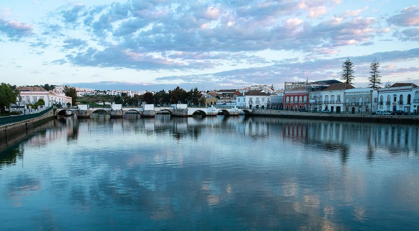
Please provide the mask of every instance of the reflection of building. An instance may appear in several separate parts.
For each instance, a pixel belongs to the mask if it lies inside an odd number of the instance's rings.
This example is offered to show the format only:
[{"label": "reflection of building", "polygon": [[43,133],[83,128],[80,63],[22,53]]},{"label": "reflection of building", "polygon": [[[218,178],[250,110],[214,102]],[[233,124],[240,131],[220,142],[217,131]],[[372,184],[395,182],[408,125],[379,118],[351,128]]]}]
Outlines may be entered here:
[{"label": "reflection of building", "polygon": [[294,138],[307,138],[308,132],[308,128],[307,124],[302,124],[304,123],[298,124],[288,123],[284,123],[282,128],[283,130],[283,137]]},{"label": "reflection of building", "polygon": [[417,114],[418,113],[419,97],[419,90],[418,86],[412,83],[396,83],[391,86],[387,88],[378,89],[379,98],[378,109],[386,111],[393,111],[400,110],[405,112]]},{"label": "reflection of building", "polygon": [[50,106],[54,104],[58,104],[65,105],[72,102],[72,98],[67,96],[63,93],[63,88],[59,86],[58,86],[52,91],[46,91],[44,88],[40,87],[18,87],[17,90],[19,90],[22,99],[21,103],[25,105],[28,104],[35,104],[39,99],[43,99],[45,102],[45,106]]}]

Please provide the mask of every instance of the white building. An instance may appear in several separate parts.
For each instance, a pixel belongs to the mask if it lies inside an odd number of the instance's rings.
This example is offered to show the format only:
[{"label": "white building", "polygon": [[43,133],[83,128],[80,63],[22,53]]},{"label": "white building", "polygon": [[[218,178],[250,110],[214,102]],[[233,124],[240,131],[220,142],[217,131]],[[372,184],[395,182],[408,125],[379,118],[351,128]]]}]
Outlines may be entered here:
[{"label": "white building", "polygon": [[310,92],[310,110],[321,111],[326,110],[332,113],[340,113],[344,111],[344,97],[346,89],[351,89],[355,88],[352,85],[343,83],[334,83],[328,87],[323,90],[319,91],[314,91]]},{"label": "white building", "polygon": [[46,91],[44,88],[40,87],[18,87],[17,90],[19,90],[21,98],[21,102],[16,103],[22,105],[32,104],[35,104],[39,99],[43,99],[45,103],[45,107],[47,107],[51,106],[55,104],[60,104],[64,106],[68,103],[72,103],[72,98],[67,96],[63,93],[63,89],[59,85],[57,89],[57,87],[52,91]]},{"label": "white building", "polygon": [[249,91],[242,94],[238,94],[236,97],[236,103],[237,107],[244,108],[251,108],[255,109],[259,108],[264,109],[271,105],[270,98],[270,94],[265,93],[261,91]]},{"label": "white building", "polygon": [[414,114],[418,114],[419,96],[419,87],[412,83],[396,83],[391,86],[387,88],[382,88],[378,89],[378,96],[379,98],[378,109],[384,111],[393,111],[400,110],[405,112]]},{"label": "white building", "polygon": [[377,91],[371,88],[356,88],[352,89],[349,89],[345,91],[345,97],[344,95],[345,105],[345,112],[347,113],[356,114],[360,114],[364,113],[368,114],[375,113],[377,109],[378,103],[378,95]]}]

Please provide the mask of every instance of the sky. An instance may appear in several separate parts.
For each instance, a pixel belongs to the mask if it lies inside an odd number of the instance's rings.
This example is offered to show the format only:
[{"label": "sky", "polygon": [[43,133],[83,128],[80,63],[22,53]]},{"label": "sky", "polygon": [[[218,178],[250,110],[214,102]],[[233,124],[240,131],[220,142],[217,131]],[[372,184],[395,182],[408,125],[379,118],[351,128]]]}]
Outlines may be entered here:
[{"label": "sky", "polygon": [[172,89],[177,86],[187,89],[197,87],[201,90],[235,88],[257,84],[273,85],[279,90],[285,81],[340,79],[342,72],[342,63],[348,58],[354,63],[354,84],[357,88],[368,86],[369,66],[373,61],[379,61],[383,87],[386,83],[407,82],[419,83],[419,2],[411,0],[275,0],[209,0],[205,1],[161,0],[84,0],[79,1],[41,0],[0,0],[0,81],[14,85],[61,84],[105,90],[105,89],[150,90]]}]

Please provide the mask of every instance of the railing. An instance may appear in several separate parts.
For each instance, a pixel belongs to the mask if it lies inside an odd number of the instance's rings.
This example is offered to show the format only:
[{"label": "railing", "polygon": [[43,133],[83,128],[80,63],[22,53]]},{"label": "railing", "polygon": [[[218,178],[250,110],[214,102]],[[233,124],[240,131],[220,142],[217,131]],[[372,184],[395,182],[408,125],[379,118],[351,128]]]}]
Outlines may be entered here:
[{"label": "railing", "polygon": [[419,103],[419,99],[414,99],[413,102],[415,103]]},{"label": "railing", "polygon": [[392,103],[390,101],[386,101],[386,105],[390,105]]},{"label": "railing", "polygon": [[403,101],[398,101],[398,104],[403,105]]},{"label": "railing", "polygon": [[324,101],[325,104],[328,104],[330,102],[328,101]]},{"label": "railing", "polygon": [[48,108],[40,112],[35,114],[21,115],[12,116],[4,117],[0,117],[0,126],[12,123],[20,122],[28,119],[32,119],[43,115],[50,111],[53,108],[51,107]]}]

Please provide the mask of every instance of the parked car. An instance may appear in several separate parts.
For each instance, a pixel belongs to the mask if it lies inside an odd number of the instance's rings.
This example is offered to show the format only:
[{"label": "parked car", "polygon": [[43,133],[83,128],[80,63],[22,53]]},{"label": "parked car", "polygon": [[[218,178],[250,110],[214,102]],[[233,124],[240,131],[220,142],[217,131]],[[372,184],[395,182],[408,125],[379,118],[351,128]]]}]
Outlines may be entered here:
[{"label": "parked car", "polygon": [[405,111],[401,110],[396,110],[395,113],[397,115],[406,115],[407,113]]},{"label": "parked car", "polygon": [[378,115],[391,115],[392,113],[390,111],[382,110],[377,110],[376,113]]},{"label": "parked car", "polygon": [[328,113],[328,114],[332,112],[329,110],[322,110],[322,113]]}]

